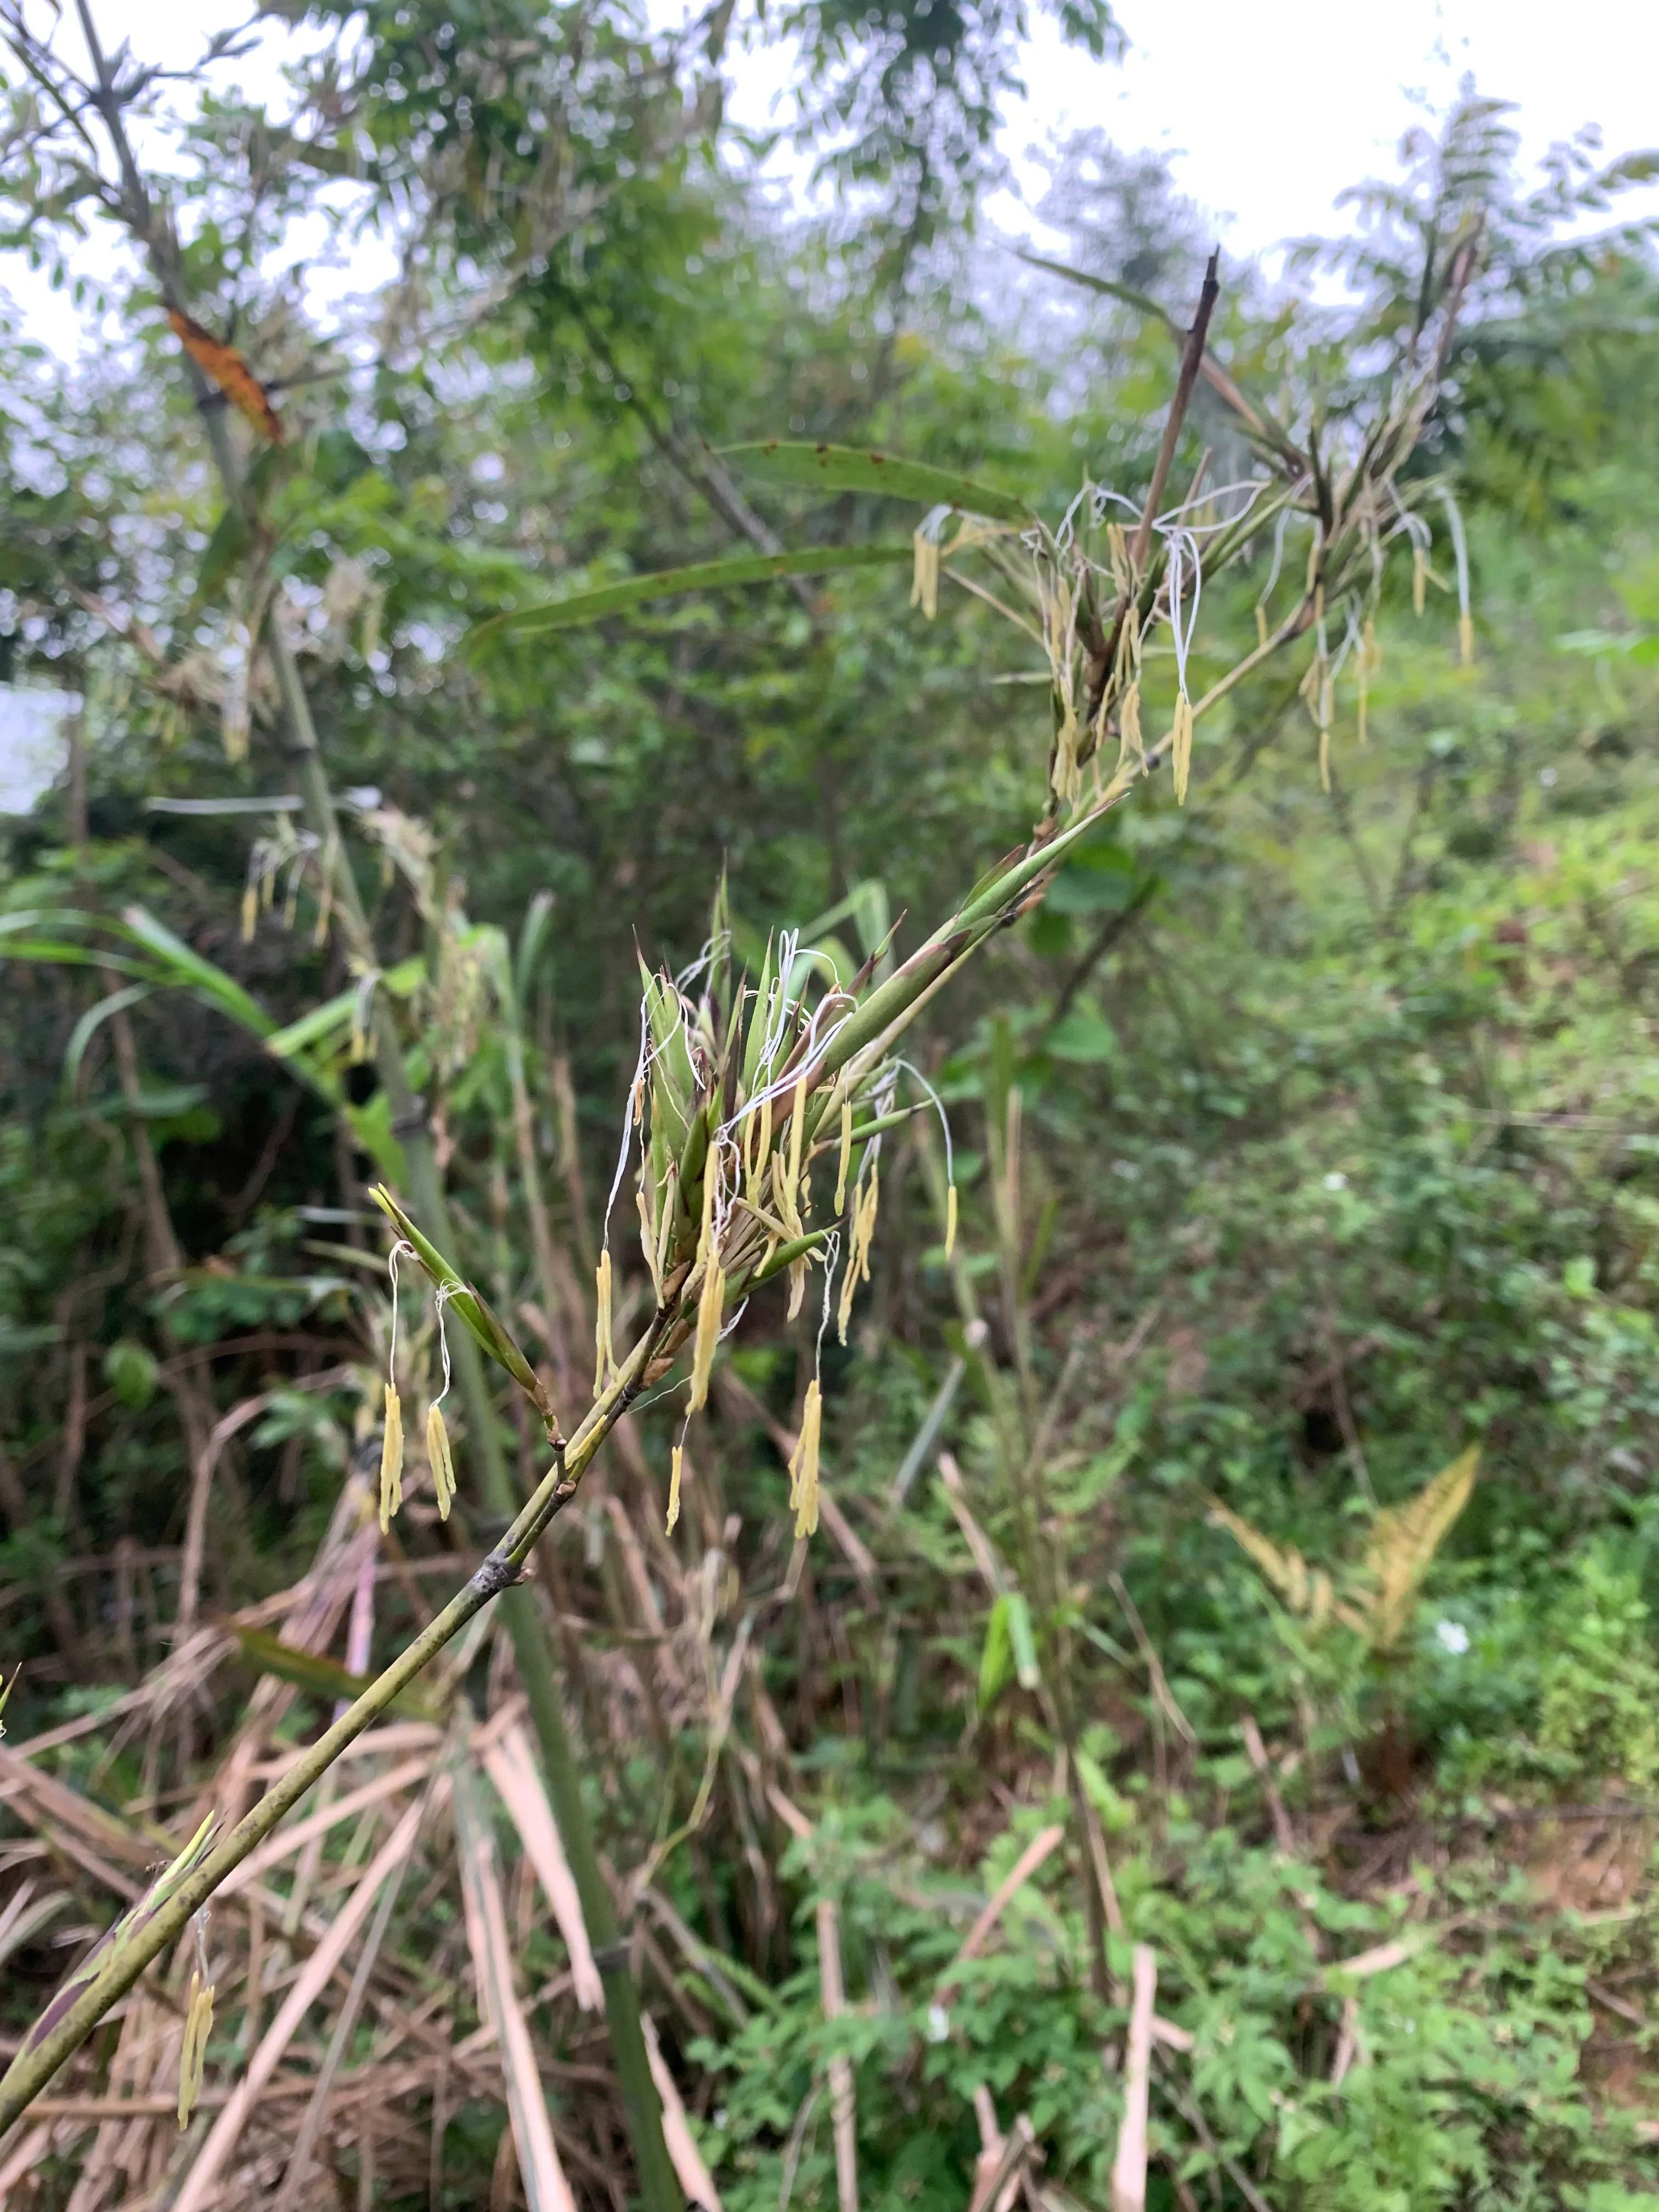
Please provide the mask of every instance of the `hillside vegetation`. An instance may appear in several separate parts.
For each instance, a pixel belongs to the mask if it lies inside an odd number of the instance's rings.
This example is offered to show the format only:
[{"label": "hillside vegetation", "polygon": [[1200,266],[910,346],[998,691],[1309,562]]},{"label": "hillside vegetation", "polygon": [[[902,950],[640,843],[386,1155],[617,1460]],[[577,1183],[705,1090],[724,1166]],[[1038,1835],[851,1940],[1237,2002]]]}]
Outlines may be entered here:
[{"label": "hillside vegetation", "polygon": [[[70,370],[0,325],[0,680],[75,694],[66,776],[0,843],[0,2199],[58,2212],[352,2205],[871,2212],[1524,2212],[1659,2205],[1659,265],[1623,198],[1655,166],[1576,146],[1525,177],[1506,112],[1472,92],[1278,281],[1224,262],[1158,167],[1074,139],[1042,211],[1066,256],[1023,260],[981,216],[1018,30],[1000,9],[860,18],[828,0],[750,26],[724,6],[672,42],[602,0],[307,12],[308,61],[280,116],[204,80],[150,85],[125,51],[86,65],[45,9],[9,0],[0,237],[78,284],[83,236],[125,238],[94,352]],[[727,39],[796,38],[830,215],[769,212],[721,110]],[[343,306],[316,269],[368,231],[397,247],[396,280]],[[1110,52],[1104,9],[1067,8],[1068,36]]]}]

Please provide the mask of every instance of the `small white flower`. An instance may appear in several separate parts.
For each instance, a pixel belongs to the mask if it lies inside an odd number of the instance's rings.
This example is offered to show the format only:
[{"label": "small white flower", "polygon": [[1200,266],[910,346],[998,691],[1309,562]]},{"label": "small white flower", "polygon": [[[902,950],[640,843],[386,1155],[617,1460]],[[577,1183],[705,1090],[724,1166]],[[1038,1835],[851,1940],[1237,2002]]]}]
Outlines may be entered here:
[{"label": "small white flower", "polygon": [[939,2044],[945,2040],[949,2033],[949,2014],[945,2008],[936,2003],[929,2008],[927,2017],[927,2033],[930,2043]]},{"label": "small white flower", "polygon": [[1538,781],[1540,786],[1547,789],[1553,788],[1558,781],[1558,772],[1553,766],[1546,766],[1538,771]]},{"label": "small white flower", "polygon": [[1323,1177],[1325,1189],[1334,1192],[1340,1191],[1347,1188],[1348,1179],[1345,1173],[1339,1171],[1331,1171]]},{"label": "small white flower", "polygon": [[1455,1656],[1462,1656],[1467,1653],[1471,1644],[1468,1629],[1462,1624],[1449,1619],[1443,1619],[1437,1625],[1435,1632],[1437,1639],[1443,1650]]}]

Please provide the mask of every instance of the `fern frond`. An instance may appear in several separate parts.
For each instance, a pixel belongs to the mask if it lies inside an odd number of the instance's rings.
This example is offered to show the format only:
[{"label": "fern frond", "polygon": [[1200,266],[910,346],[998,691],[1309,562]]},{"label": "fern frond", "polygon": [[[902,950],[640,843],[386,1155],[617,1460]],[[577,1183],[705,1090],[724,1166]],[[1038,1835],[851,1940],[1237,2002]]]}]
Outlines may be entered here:
[{"label": "fern frond", "polygon": [[1401,1506],[1378,1512],[1368,1540],[1360,1572],[1369,1589],[1370,1636],[1376,1650],[1387,1652],[1396,1643],[1409,1621],[1419,1590],[1437,1552],[1468,1502],[1476,1476],[1480,1448],[1473,1445],[1441,1471],[1413,1498]]}]

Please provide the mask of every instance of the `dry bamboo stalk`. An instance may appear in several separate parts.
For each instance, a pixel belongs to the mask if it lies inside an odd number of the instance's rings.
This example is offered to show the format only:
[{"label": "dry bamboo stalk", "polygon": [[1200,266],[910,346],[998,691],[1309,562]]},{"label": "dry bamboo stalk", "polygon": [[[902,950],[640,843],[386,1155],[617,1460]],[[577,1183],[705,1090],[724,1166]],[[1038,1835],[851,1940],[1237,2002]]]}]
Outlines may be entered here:
[{"label": "dry bamboo stalk", "polygon": [[11,2191],[27,2176],[49,2149],[56,2122],[47,2122],[26,2131],[20,2138],[9,2157],[0,2163],[0,2203],[9,2203]]},{"label": "dry bamboo stalk", "polygon": [[1148,2152],[1149,2086],[1157,1977],[1156,1957],[1150,1946],[1136,1945],[1133,1954],[1132,2007],[1124,2068],[1124,2108],[1113,2170],[1111,2212],[1145,2212]]},{"label": "dry bamboo stalk", "polygon": [[658,2033],[650,2015],[641,2015],[653,2078],[662,2103],[665,2142],[690,2208],[702,2208],[702,2212],[724,2212],[718,2191],[693,2137],[679,2090],[662,2057]]},{"label": "dry bamboo stalk", "polygon": [[[850,2062],[843,2054],[831,2057],[829,2069],[839,2212],[859,2212],[856,2108],[854,2077]],[[820,1898],[817,1906],[821,2000],[825,2021],[833,2024],[846,2012],[842,1953],[840,1945],[838,1909],[833,1898]]]},{"label": "dry bamboo stalk", "polygon": [[228,1897],[260,1879],[269,1869],[331,1827],[391,1796],[426,1781],[430,1770],[429,1759],[410,1759],[328,1805],[323,1806],[290,1827],[280,1831],[235,1869],[222,1886],[220,1894]]},{"label": "dry bamboo stalk", "polygon": [[534,2051],[513,1982],[511,1949],[493,1842],[479,1809],[471,1774],[458,1762],[452,1772],[467,1938],[477,1979],[481,2010],[494,2022],[499,2039],[513,2142],[530,2212],[576,2212],[575,2201],[558,2157]]},{"label": "dry bamboo stalk", "polygon": [[979,2084],[974,2093],[975,2111],[981,2139],[981,2149],[975,2159],[974,2183],[968,2212],[984,2212],[991,2199],[1000,2169],[1005,2144],[991,2092],[985,2083]]},{"label": "dry bamboo stalk", "polygon": [[976,1918],[938,1992],[936,2002],[942,2007],[949,2004],[958,1986],[959,1970],[977,1954],[1014,1896],[1063,1840],[1065,1827],[1057,1824],[1045,1827],[1031,1840]]},{"label": "dry bamboo stalk", "polygon": [[576,2000],[584,2011],[603,2009],[604,1992],[574,1884],[550,1806],[535,1766],[526,1732],[517,1723],[483,1751],[483,1763],[491,1782],[517,1828],[526,1855],[544,1889],[568,1948]]}]

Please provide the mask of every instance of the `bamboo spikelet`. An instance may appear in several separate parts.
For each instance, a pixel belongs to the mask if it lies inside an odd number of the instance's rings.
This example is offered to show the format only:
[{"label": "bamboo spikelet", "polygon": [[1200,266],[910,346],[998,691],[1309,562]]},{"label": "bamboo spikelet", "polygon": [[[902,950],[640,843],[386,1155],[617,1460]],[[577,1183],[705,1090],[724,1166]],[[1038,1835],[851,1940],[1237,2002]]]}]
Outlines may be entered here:
[{"label": "bamboo spikelet", "polygon": [[1130,683],[1124,695],[1121,710],[1121,734],[1119,765],[1131,755],[1144,766],[1145,747],[1140,719],[1140,694],[1139,678]]},{"label": "bamboo spikelet", "polygon": [[793,1216],[791,1226],[799,1224],[799,1200],[807,1092],[807,1078],[804,1070],[794,1088],[793,1112],[789,1135],[785,1203]]},{"label": "bamboo spikelet", "polygon": [[705,1405],[714,1351],[718,1342],[725,1297],[726,1278],[720,1261],[717,1190],[720,1171],[719,1149],[711,1149],[705,1165],[702,1215],[697,1255],[703,1274],[696,1316],[690,1407],[695,1413]]},{"label": "bamboo spikelet", "polygon": [[185,2129],[202,2090],[207,2045],[212,2027],[215,1991],[213,1984],[204,1984],[201,1972],[192,1968],[187,1999],[185,2026],[180,2056],[178,2121],[180,2131]]},{"label": "bamboo spikelet", "polygon": [[1458,626],[1460,665],[1465,668],[1474,665],[1474,645],[1473,619],[1469,613],[1460,613]]},{"label": "bamboo spikelet", "polygon": [[1118,595],[1126,597],[1131,587],[1132,580],[1127,536],[1121,524],[1114,520],[1107,525],[1106,538],[1109,563]]},{"label": "bamboo spikelet", "polygon": [[1193,730],[1193,712],[1189,698],[1183,689],[1177,696],[1175,712],[1172,750],[1175,793],[1178,805],[1185,804],[1190,770]]},{"label": "bamboo spikelet", "polygon": [[612,1265],[608,1246],[600,1254],[596,1273],[595,1372],[593,1395],[596,1399],[601,1395],[615,1366],[611,1334],[612,1316]]},{"label": "bamboo spikelet", "polygon": [[837,1340],[845,1347],[852,1306],[859,1277],[857,1257],[858,1222],[862,1204],[855,1210],[852,1245],[842,1275],[837,1305]]},{"label": "bamboo spikelet", "polygon": [[683,1468],[683,1444],[677,1443],[672,1448],[670,1489],[666,1516],[666,1533],[672,1534],[679,1517],[681,1485]]},{"label": "bamboo spikelet", "polygon": [[936,537],[930,535],[926,523],[915,530],[913,538],[914,557],[913,586],[909,605],[921,608],[926,620],[932,621],[936,617],[941,551]]},{"label": "bamboo spikelet", "polygon": [[953,1181],[947,1185],[945,1244],[945,1256],[947,1261],[953,1256],[957,1227],[958,1200],[957,1188]]},{"label": "bamboo spikelet", "polygon": [[818,1487],[822,1403],[820,1383],[816,1375],[809,1384],[804,1405],[799,1435],[788,1464],[791,1479],[790,1504],[796,1511],[795,1534],[799,1540],[814,1534],[818,1524]]},{"label": "bamboo spikelet", "polygon": [[1322,791],[1328,796],[1331,791],[1331,775],[1330,762],[1331,732],[1328,722],[1322,722],[1320,726],[1318,735],[1318,769]]},{"label": "bamboo spikelet", "polygon": [[714,1352],[718,1342],[725,1297],[726,1278],[714,1251],[709,1250],[696,1316],[690,1410],[696,1413],[705,1406]]},{"label": "bamboo spikelet", "polygon": [[879,1206],[879,1183],[878,1167],[872,1166],[868,1185],[861,1207],[860,1217],[855,1231],[855,1241],[860,1279],[866,1283],[871,1280],[869,1255]]},{"label": "bamboo spikelet", "polygon": [[870,1280],[869,1252],[879,1203],[878,1169],[872,1166],[868,1182],[855,1207],[851,1246],[842,1284],[837,1316],[838,1342],[845,1346],[853,1300],[858,1282]]},{"label": "bamboo spikelet", "polygon": [[404,1439],[400,1400],[395,1385],[388,1377],[385,1392],[385,1413],[380,1479],[380,1525],[383,1534],[388,1531],[392,1516],[400,1510],[402,1500],[402,1472],[404,1455]]},{"label": "bamboo spikelet", "polygon": [[1428,557],[1426,550],[1422,545],[1414,544],[1412,592],[1413,613],[1420,617],[1425,611],[1428,568]]},{"label": "bamboo spikelet", "polygon": [[771,1097],[764,1095],[756,1115],[750,1117],[750,1127],[757,1126],[752,1162],[746,1162],[745,1194],[752,1203],[757,1197],[770,1152],[773,1118]]},{"label": "bamboo spikelet", "polygon": [[440,1406],[435,1401],[429,1407],[426,1424],[426,1448],[440,1518],[447,1522],[456,1492],[451,1446]]},{"label": "bamboo spikelet", "polygon": [[838,1217],[844,1209],[847,1181],[850,1160],[853,1126],[853,1113],[850,1099],[843,1096],[840,1112],[840,1138],[834,1211]]},{"label": "bamboo spikelet", "polygon": [[245,888],[240,907],[240,931],[242,941],[246,944],[252,942],[256,931],[258,911],[258,899],[255,884],[251,880]]},{"label": "bamboo spikelet", "polygon": [[1259,648],[1265,651],[1267,641],[1267,628],[1265,607],[1259,602],[1255,609]]}]

